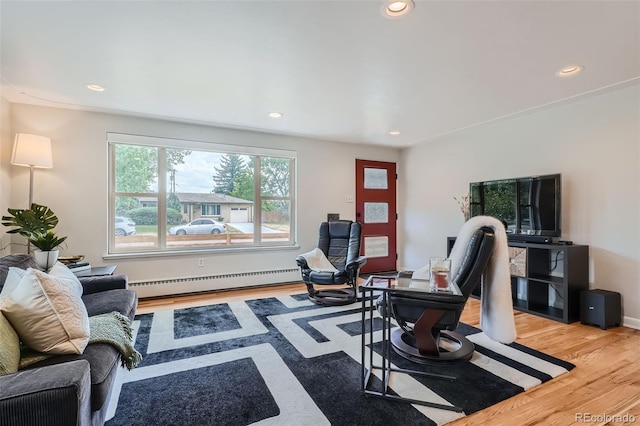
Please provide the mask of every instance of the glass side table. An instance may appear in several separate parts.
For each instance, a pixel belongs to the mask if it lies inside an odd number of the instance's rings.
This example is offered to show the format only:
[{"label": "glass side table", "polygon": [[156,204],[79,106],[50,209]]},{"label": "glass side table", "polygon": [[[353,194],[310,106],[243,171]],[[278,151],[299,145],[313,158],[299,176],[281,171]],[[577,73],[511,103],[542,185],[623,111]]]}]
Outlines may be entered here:
[{"label": "glass side table", "polygon": [[[451,283],[447,289],[433,288],[428,280],[414,279],[407,277],[381,276],[371,275],[360,288],[362,295],[362,311],[361,376],[362,393],[368,395],[457,412],[464,412],[460,407],[403,397],[389,392],[389,380],[392,372],[417,375],[442,380],[454,381],[456,377],[438,374],[428,373],[422,371],[399,368],[392,366],[390,358],[391,350],[391,313],[389,307],[389,294],[394,293],[401,294],[436,293],[463,296],[456,283]],[[381,359],[379,365],[374,362],[374,324],[377,294],[380,293],[384,307],[382,317]],[[379,388],[375,390],[372,377],[379,370],[381,380]]]}]

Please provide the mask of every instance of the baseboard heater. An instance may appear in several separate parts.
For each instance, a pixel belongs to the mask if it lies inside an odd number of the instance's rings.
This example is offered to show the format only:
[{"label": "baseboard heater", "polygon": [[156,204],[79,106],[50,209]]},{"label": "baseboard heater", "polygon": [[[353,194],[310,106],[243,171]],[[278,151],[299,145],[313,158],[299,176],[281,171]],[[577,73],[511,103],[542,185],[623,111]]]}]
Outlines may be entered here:
[{"label": "baseboard heater", "polygon": [[300,273],[298,268],[290,268],[286,269],[282,269],[263,271],[244,272],[221,274],[204,276],[171,278],[145,281],[135,281],[129,283],[130,287],[135,290],[140,298],[210,291],[284,283],[300,281]]}]

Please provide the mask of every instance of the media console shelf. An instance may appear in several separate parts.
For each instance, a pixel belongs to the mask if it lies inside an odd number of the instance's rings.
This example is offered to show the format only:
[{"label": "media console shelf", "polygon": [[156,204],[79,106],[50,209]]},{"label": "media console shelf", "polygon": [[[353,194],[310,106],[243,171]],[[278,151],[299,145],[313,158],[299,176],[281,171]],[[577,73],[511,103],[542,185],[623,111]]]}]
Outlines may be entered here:
[{"label": "media console shelf", "polygon": [[[580,292],[589,289],[589,247],[585,245],[569,245],[529,243],[521,242],[509,242],[509,253],[511,269],[511,282],[513,305],[515,309],[551,319],[568,323],[579,320],[580,312]],[[455,241],[455,237],[447,237],[447,253],[449,254]],[[479,297],[481,289],[479,284],[473,291],[472,296]]]}]

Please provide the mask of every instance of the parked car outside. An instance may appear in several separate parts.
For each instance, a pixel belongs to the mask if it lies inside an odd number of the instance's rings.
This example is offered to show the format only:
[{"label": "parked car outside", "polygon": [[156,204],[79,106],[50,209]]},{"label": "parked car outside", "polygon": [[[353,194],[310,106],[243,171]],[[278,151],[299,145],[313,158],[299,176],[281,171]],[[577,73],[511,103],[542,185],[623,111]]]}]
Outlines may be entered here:
[{"label": "parked car outside", "polygon": [[129,218],[125,217],[117,216],[115,218],[115,225],[114,227],[116,236],[127,236],[132,235],[136,233],[135,222]]},{"label": "parked car outside", "polygon": [[224,224],[217,222],[212,219],[203,219],[201,218],[184,225],[176,226],[170,228],[168,232],[172,235],[185,235],[208,234],[219,234],[227,232]]}]

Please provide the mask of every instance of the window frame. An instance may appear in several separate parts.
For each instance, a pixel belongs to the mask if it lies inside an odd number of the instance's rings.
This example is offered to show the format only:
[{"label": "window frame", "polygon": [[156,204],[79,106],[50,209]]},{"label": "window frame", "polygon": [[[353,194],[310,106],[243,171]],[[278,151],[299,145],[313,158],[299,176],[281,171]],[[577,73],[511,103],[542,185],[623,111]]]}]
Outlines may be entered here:
[{"label": "window frame", "polygon": [[[296,240],[297,230],[296,226],[297,208],[296,189],[295,185],[297,174],[297,152],[295,151],[240,145],[230,145],[217,143],[115,133],[109,132],[107,136],[108,162],[108,239],[107,256],[159,255],[200,252],[204,251],[221,252],[262,249],[285,248],[296,248]],[[254,197],[252,209],[254,229],[253,244],[226,245],[222,247],[213,246],[200,246],[175,248],[167,247],[168,228],[166,223],[168,188],[168,172],[166,162],[166,149],[185,149],[223,154],[235,154],[252,156],[254,160]],[[116,248],[115,235],[116,197],[135,197],[156,198],[158,211],[158,233],[157,247],[124,250]],[[116,191],[116,174],[115,154],[117,145],[130,145],[157,148],[157,192],[147,192],[141,193]],[[284,200],[290,202],[289,223],[289,239],[285,241],[263,242],[261,233],[262,217],[261,219],[262,203],[268,200]],[[289,160],[289,195],[285,197],[263,196],[260,190],[261,184],[260,163],[261,159],[271,157]],[[221,212],[221,205],[217,204]]]}]

